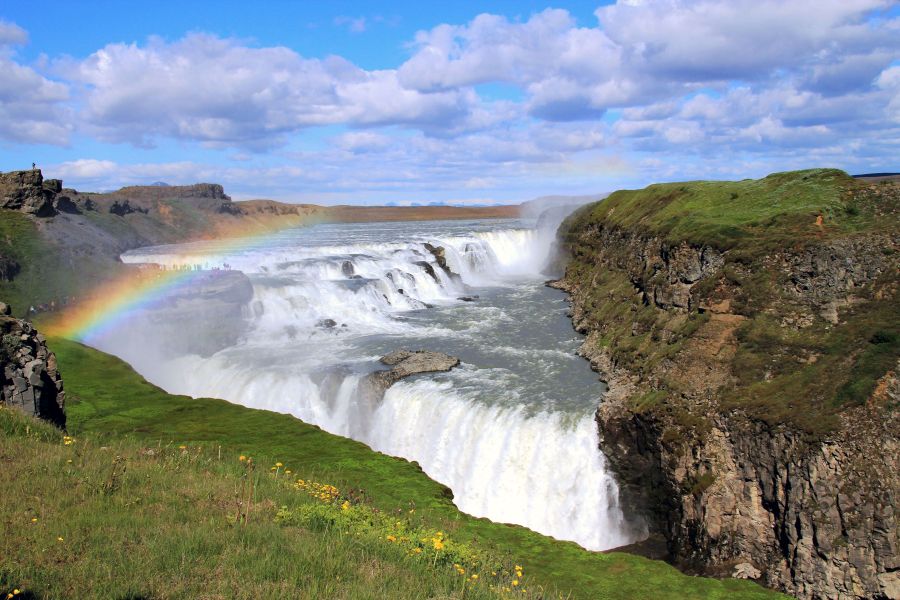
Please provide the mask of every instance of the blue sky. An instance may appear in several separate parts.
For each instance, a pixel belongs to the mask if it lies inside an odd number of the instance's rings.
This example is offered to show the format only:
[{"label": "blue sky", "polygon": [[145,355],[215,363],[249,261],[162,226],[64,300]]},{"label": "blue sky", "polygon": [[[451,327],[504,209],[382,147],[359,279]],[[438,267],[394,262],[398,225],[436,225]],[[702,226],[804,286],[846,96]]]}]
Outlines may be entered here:
[{"label": "blue sky", "polygon": [[666,180],[742,178],[795,168],[834,166],[853,172],[900,171],[900,7],[895,0],[811,0],[777,1],[645,0],[552,3],[520,1],[472,3],[272,2],[37,2],[0,4],[0,170],[27,168],[35,160],[48,175],[79,189],[102,190],[162,180],[170,183],[221,182],[235,198],[261,197],[316,203],[516,202],[542,195],[594,193]]}]

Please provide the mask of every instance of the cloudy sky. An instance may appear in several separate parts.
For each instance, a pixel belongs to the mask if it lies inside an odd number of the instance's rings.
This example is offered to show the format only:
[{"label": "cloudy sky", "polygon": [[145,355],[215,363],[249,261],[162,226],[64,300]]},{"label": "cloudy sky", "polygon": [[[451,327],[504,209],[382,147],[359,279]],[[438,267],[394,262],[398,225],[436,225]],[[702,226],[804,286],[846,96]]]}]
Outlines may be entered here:
[{"label": "cloudy sky", "polygon": [[594,193],[666,180],[746,178],[792,169],[831,165],[853,172],[900,171],[900,2],[896,0],[620,0],[614,3],[505,1],[491,2],[228,2],[5,2],[0,5],[0,170],[27,168],[36,161],[47,176],[63,178],[68,186],[92,191],[163,180],[171,184],[220,181],[235,198],[261,197],[316,203],[516,202],[541,195]]}]

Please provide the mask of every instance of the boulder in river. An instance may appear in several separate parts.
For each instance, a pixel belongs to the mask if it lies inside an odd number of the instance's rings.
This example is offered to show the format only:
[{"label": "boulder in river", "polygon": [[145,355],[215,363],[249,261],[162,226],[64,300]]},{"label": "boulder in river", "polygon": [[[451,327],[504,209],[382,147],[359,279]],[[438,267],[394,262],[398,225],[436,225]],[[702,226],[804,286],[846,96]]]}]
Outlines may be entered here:
[{"label": "boulder in river", "polygon": [[460,359],[444,353],[424,350],[413,351],[405,350],[397,350],[381,358],[381,363],[393,367],[388,370],[378,371],[370,375],[371,380],[382,392],[401,379],[421,373],[442,372],[448,371],[460,364]]},{"label": "boulder in river", "polygon": [[435,246],[429,243],[425,243],[424,247],[434,256],[438,266],[449,273],[450,271],[446,259],[446,252],[444,247],[440,246]]}]

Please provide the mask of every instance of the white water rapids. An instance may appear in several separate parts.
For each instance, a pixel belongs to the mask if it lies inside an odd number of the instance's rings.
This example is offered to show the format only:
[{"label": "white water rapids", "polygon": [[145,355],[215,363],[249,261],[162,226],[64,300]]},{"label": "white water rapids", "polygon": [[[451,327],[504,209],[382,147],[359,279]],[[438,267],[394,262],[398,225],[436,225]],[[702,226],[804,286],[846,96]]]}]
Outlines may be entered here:
[{"label": "white water rapids", "polygon": [[[376,450],[417,461],[428,475],[452,488],[458,508],[473,515],[516,524],[599,551],[632,542],[641,535],[627,524],[618,501],[617,485],[606,468],[593,415],[603,390],[587,363],[573,354],[580,341],[567,319],[563,293],[544,287],[542,273],[554,232],[536,230],[517,220],[323,225],[287,231],[237,251],[217,241],[148,248],[125,253],[123,262],[153,263],[164,268],[228,268],[243,271],[252,281],[252,299],[242,306],[240,336],[202,353],[174,354],[168,336],[203,336],[202,316],[195,317],[197,328],[166,329],[151,315],[137,315],[128,322],[128,331],[112,331],[88,342],[125,359],[152,382],[173,393],[222,398],[246,406],[288,413],[336,434],[360,440]],[[361,378],[379,367],[378,357],[398,348],[438,350],[460,357],[463,365],[448,373],[417,376],[394,384],[378,402],[364,401],[356,388]],[[426,243],[444,248],[450,275],[441,268]]]}]

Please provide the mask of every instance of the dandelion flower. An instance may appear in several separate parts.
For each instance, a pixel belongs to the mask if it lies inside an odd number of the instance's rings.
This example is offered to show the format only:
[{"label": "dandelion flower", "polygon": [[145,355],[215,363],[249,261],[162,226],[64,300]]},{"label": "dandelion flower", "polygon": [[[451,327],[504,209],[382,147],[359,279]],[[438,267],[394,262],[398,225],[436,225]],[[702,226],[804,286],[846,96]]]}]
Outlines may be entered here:
[{"label": "dandelion flower", "polygon": [[286,471],[285,469],[285,474],[289,475],[290,473],[291,475],[292,471],[288,469]]},{"label": "dandelion flower", "polygon": [[387,535],[389,536],[386,536],[387,541],[392,542],[396,542],[396,537],[392,535]]},{"label": "dandelion flower", "polygon": [[185,450],[187,447],[184,445],[180,445],[179,448],[181,450]]},{"label": "dandelion flower", "polygon": [[63,542],[64,540],[64,538],[60,536],[61,537],[57,537],[57,541],[59,542]]},{"label": "dandelion flower", "polygon": [[519,585],[519,583],[518,579],[516,579],[511,582],[512,587],[513,585],[514,587]]},{"label": "dandelion flower", "polygon": [[283,465],[284,464],[280,462],[276,462],[275,465],[276,467],[281,468]]},{"label": "dandelion flower", "polygon": [[38,518],[35,517],[31,519],[31,522],[34,523],[38,522]]},{"label": "dandelion flower", "polygon": [[479,576],[478,574],[472,574],[471,577],[472,580],[478,580]]},{"label": "dandelion flower", "polygon": [[422,549],[420,547],[416,547],[414,550],[415,553],[418,554],[422,552]]},{"label": "dandelion flower", "polygon": [[245,462],[247,459],[245,455],[240,455],[239,460],[241,462]]},{"label": "dandelion flower", "polygon": [[435,538],[432,540],[433,544],[433,545],[436,550],[440,550],[444,548],[444,543],[439,539]]},{"label": "dandelion flower", "polygon": [[349,510],[350,506],[350,504],[348,500],[346,500],[342,503],[341,508],[344,512],[345,511]]}]

